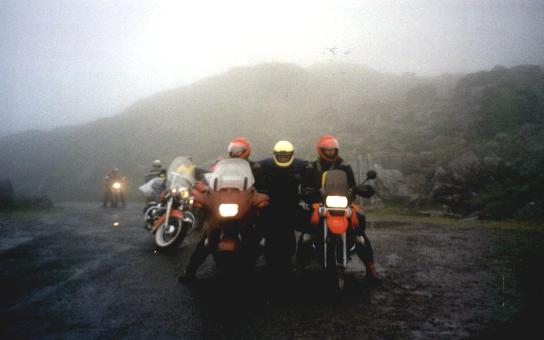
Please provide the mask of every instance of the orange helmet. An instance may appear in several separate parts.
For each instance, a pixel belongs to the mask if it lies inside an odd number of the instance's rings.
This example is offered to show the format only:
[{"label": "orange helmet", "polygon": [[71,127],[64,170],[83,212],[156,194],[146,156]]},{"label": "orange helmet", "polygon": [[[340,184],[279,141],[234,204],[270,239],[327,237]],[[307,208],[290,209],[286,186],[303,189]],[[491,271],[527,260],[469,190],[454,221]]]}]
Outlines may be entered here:
[{"label": "orange helmet", "polygon": [[237,137],[231,141],[228,147],[228,151],[229,157],[234,158],[239,158],[246,159],[250,156],[251,150],[251,148],[249,142],[246,138],[241,137]]},{"label": "orange helmet", "polygon": [[[320,137],[317,143],[317,151],[321,159],[332,162],[336,161],[339,155],[339,143],[337,139],[331,135],[324,135]],[[327,150],[335,150],[332,152]]]}]

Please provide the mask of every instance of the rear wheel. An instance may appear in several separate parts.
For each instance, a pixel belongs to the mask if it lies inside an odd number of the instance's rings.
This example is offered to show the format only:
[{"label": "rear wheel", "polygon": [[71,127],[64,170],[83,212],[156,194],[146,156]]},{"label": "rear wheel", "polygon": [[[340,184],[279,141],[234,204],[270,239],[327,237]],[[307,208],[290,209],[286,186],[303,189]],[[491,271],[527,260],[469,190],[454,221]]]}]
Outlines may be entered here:
[{"label": "rear wheel", "polygon": [[189,222],[183,222],[181,219],[173,217],[168,218],[168,223],[162,223],[155,233],[155,239],[156,245],[160,248],[164,249],[173,248],[177,247],[184,239],[190,226]]}]

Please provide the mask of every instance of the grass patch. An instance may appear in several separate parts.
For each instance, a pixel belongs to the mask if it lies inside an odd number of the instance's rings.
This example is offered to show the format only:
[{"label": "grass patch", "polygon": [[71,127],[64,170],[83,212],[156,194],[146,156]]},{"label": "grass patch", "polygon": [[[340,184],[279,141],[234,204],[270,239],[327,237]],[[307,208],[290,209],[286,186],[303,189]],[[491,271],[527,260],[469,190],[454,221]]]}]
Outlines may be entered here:
[{"label": "grass patch", "polygon": [[385,221],[409,223],[419,223],[443,225],[452,225],[466,227],[482,227],[498,229],[519,229],[544,231],[544,224],[536,222],[516,220],[503,220],[499,221],[491,220],[482,220],[470,218],[456,218],[444,216],[424,216],[419,212],[433,209],[417,209],[400,206],[388,206],[383,208],[370,208],[365,210],[365,214],[369,221]]}]

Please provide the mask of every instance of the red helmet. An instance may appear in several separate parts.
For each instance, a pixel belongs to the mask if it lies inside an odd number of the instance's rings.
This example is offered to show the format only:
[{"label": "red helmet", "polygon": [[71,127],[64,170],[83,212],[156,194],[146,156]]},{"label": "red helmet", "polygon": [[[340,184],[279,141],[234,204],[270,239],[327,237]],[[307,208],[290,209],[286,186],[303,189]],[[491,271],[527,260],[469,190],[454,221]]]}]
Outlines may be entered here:
[{"label": "red helmet", "polygon": [[[327,161],[333,162],[337,160],[339,153],[339,143],[337,139],[331,135],[322,135],[317,143],[317,151],[320,157],[321,158]],[[332,153],[330,152],[325,153],[327,149],[328,150],[334,150]]]},{"label": "red helmet", "polygon": [[251,150],[251,148],[249,142],[246,138],[241,137],[237,137],[231,141],[228,147],[228,151],[229,157],[234,158],[239,158],[246,159],[250,156]]}]

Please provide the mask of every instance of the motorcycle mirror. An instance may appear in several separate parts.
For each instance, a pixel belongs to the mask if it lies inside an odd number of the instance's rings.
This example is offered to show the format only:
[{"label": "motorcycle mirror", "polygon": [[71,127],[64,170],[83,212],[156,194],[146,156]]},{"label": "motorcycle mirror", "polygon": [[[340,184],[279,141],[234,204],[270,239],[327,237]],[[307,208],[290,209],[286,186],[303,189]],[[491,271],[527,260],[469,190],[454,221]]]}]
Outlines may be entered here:
[{"label": "motorcycle mirror", "polygon": [[366,175],[367,179],[370,179],[371,180],[376,178],[377,176],[377,175],[376,171],[372,170],[369,170]]}]

